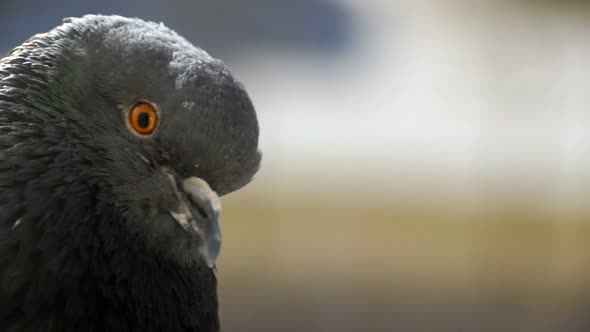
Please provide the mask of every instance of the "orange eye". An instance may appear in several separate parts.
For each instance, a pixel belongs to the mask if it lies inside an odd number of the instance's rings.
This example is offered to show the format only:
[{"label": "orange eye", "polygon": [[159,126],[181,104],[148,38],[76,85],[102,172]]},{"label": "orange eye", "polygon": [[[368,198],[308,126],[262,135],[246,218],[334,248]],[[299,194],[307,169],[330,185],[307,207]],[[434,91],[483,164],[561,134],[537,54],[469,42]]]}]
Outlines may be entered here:
[{"label": "orange eye", "polygon": [[156,111],[153,106],[147,103],[138,103],[133,107],[129,113],[129,123],[132,128],[139,134],[144,135],[148,135],[152,133],[155,129],[157,125],[158,121],[158,115]]}]

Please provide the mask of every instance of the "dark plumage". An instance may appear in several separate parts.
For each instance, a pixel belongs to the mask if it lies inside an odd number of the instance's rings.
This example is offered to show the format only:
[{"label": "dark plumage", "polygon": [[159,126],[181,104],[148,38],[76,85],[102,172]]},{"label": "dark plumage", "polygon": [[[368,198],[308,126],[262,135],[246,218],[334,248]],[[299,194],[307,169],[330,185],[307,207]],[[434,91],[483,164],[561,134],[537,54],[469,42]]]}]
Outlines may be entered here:
[{"label": "dark plumage", "polygon": [[[219,326],[214,263],[219,251],[220,233],[217,221],[219,209],[216,193],[222,195],[238,189],[249,182],[259,167],[258,126],[254,109],[242,85],[235,80],[222,62],[211,57],[162,25],[122,17],[93,15],[68,20],[50,32],[34,36],[0,61],[0,331],[217,331]],[[148,104],[157,115],[156,130],[148,135],[140,135],[129,122],[130,110],[141,103]],[[144,127],[149,119],[144,113],[138,123]]]}]

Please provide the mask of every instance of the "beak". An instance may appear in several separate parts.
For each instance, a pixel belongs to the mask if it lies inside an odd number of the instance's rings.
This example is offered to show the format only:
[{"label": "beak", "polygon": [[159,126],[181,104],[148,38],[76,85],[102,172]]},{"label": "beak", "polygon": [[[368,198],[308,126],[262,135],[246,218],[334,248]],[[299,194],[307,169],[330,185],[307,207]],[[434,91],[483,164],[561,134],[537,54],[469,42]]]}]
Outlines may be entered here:
[{"label": "beak", "polygon": [[176,193],[179,204],[178,208],[170,213],[173,217],[184,230],[201,240],[199,250],[206,261],[209,267],[213,267],[219,255],[221,247],[221,232],[219,222],[219,218],[221,211],[221,206],[219,197],[210,187],[206,181],[196,177],[190,177],[177,182],[173,174],[166,173],[170,178]]}]

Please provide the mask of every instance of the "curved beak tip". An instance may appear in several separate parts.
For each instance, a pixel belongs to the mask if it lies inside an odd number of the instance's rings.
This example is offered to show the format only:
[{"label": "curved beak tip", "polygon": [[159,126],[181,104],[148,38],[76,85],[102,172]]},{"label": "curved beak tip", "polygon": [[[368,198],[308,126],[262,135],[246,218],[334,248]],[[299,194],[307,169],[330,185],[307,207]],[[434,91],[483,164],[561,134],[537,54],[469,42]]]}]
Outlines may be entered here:
[{"label": "curved beak tip", "polygon": [[221,246],[221,236],[218,234],[214,234],[211,238],[207,239],[205,247],[205,257],[207,264],[210,268],[214,267],[218,258],[220,254]]}]

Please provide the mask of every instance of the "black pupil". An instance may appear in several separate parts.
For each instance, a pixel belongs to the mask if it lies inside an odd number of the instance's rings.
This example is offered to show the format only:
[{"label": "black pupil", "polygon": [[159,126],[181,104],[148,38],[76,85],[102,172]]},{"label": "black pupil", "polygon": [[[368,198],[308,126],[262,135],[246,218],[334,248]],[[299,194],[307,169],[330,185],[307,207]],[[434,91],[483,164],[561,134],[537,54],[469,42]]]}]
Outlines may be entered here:
[{"label": "black pupil", "polygon": [[137,121],[139,126],[142,128],[147,128],[149,125],[150,121],[150,117],[148,113],[144,112],[143,112],[139,114],[138,119]]}]

